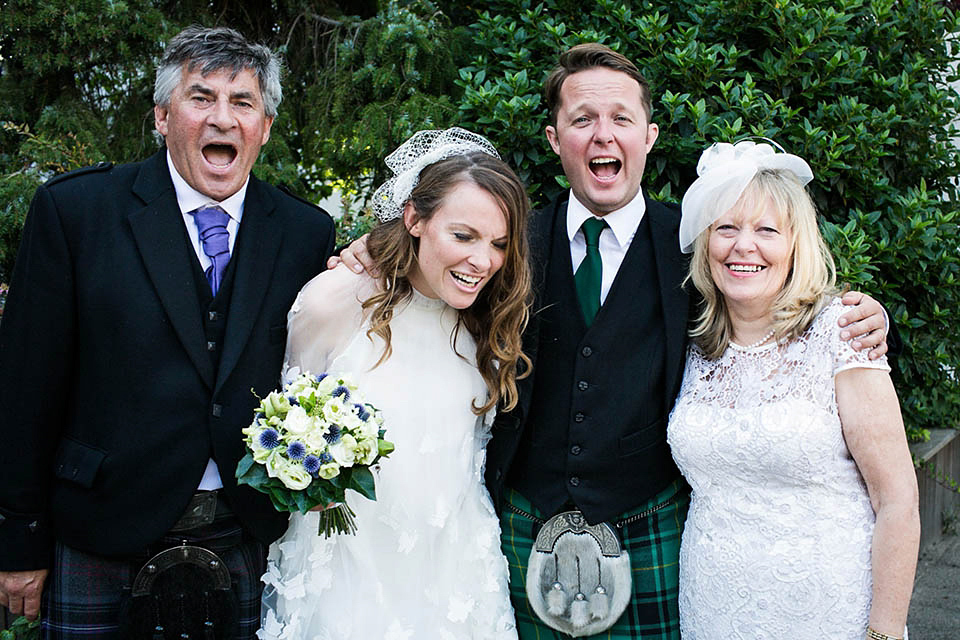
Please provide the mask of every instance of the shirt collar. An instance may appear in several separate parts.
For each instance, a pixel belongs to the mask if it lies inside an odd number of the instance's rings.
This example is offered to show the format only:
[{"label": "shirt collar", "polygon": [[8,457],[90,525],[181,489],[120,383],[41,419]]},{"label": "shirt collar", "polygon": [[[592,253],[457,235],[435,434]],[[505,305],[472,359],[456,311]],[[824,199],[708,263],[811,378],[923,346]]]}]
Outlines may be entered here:
[{"label": "shirt collar", "polygon": [[239,223],[242,217],[245,194],[249,181],[249,175],[242,186],[238,191],[221,202],[217,202],[191,187],[179,173],[173,163],[171,155],[168,149],[166,157],[168,166],[180,209],[183,214],[193,211],[203,206],[216,205],[220,207],[234,220]]},{"label": "shirt collar", "polygon": [[[645,213],[645,200],[641,189],[637,194],[626,206],[602,216],[611,230],[619,246],[623,247],[629,244]],[[575,196],[571,189],[567,209],[567,232],[569,241],[572,242],[575,235],[582,225],[584,221],[591,217],[596,217]]]}]

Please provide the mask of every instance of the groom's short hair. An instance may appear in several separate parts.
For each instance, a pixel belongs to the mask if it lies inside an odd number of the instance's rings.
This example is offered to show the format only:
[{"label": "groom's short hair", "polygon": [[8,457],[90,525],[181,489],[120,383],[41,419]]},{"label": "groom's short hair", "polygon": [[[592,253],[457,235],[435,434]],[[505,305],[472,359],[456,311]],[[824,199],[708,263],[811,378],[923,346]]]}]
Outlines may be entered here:
[{"label": "groom's short hair", "polygon": [[648,82],[633,62],[621,54],[600,43],[584,43],[573,47],[561,54],[557,65],[550,73],[545,83],[544,90],[545,100],[550,114],[551,124],[556,125],[558,111],[561,105],[560,91],[565,80],[572,74],[594,68],[601,67],[624,73],[637,81],[641,89],[641,102],[649,123],[652,112],[651,94]]}]

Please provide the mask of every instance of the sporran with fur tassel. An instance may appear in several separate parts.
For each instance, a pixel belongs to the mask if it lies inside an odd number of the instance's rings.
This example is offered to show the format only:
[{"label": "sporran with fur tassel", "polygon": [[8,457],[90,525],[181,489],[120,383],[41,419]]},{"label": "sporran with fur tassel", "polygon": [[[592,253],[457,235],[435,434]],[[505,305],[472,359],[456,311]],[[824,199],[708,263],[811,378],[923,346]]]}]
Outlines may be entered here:
[{"label": "sporran with fur tassel", "polygon": [[546,625],[574,637],[588,636],[608,630],[621,616],[631,598],[632,584],[629,555],[622,549],[619,539],[611,525],[604,523],[589,525],[580,511],[566,511],[548,519],[538,534],[529,558],[526,581],[526,592],[533,610]]}]

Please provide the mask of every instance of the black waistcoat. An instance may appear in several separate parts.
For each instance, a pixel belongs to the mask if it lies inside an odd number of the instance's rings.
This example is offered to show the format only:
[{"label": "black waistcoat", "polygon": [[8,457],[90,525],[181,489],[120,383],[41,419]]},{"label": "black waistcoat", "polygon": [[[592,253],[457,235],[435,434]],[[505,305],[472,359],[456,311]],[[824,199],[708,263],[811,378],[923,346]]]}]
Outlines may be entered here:
[{"label": "black waistcoat", "polygon": [[[532,501],[543,513],[552,514],[571,501],[593,522],[612,519],[658,493],[678,475],[665,439],[669,407],[665,406],[665,346],[664,319],[649,221],[645,214],[610,291],[593,324],[587,329],[577,302],[567,236],[555,230],[552,239],[550,267],[546,275],[544,299],[555,303],[540,311],[540,328],[534,387],[526,426],[506,483]],[[556,225],[565,224],[564,216],[557,216]]]},{"label": "black waistcoat", "polygon": [[235,261],[231,260],[228,264],[216,296],[214,296],[198,259],[192,261],[194,278],[198,299],[200,303],[199,312],[203,325],[208,354],[210,355],[214,370],[218,369],[223,347],[227,316],[233,289],[234,275],[236,271]]}]

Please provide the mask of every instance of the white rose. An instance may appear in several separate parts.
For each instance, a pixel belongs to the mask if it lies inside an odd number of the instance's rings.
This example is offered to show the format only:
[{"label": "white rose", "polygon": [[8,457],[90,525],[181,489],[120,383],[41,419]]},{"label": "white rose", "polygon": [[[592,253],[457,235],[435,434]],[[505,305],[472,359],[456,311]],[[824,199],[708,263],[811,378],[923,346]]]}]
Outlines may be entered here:
[{"label": "white rose", "polygon": [[284,429],[289,433],[299,435],[306,433],[313,428],[314,422],[313,418],[309,416],[301,406],[293,406],[287,413],[283,423]]},{"label": "white rose", "polygon": [[317,386],[317,395],[329,395],[339,384],[338,378],[335,376],[327,375],[324,379],[319,382]]},{"label": "white rose", "polygon": [[328,480],[340,474],[340,466],[334,462],[322,464],[318,472],[318,476],[323,479],[327,479]]},{"label": "white rose", "polygon": [[348,434],[343,434],[338,442],[329,447],[329,451],[339,465],[343,467],[351,467],[354,463],[356,459],[357,440]]},{"label": "white rose", "polygon": [[309,452],[319,456],[327,448],[327,442],[323,436],[326,431],[322,424],[317,424],[315,421],[313,429],[303,434],[300,439],[307,448]]},{"label": "white rose", "polygon": [[355,451],[356,463],[364,465],[371,465],[378,454],[377,438],[361,437],[358,442]]},{"label": "white rose", "polygon": [[290,395],[298,396],[307,394],[313,387],[313,382],[315,378],[307,372],[306,372],[293,380],[288,386],[288,391]]},{"label": "white rose", "polygon": [[278,476],[281,481],[288,489],[295,490],[302,490],[307,488],[311,482],[312,478],[301,463],[292,463],[280,468]]},{"label": "white rose", "polygon": [[363,421],[358,416],[356,407],[351,404],[350,406],[346,407],[341,419],[340,424],[344,427],[351,431],[358,431],[362,429],[363,425]]},{"label": "white rose", "polygon": [[322,415],[326,421],[331,423],[342,424],[342,420],[348,412],[348,410],[344,405],[342,398],[338,397],[330,400],[323,408]]},{"label": "white rose", "polygon": [[275,449],[267,452],[267,454],[264,458],[263,463],[269,477],[275,478],[279,477],[280,472],[283,467],[291,463],[285,458]]}]

